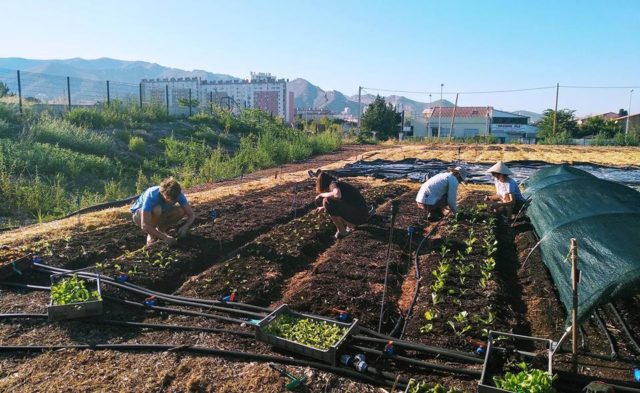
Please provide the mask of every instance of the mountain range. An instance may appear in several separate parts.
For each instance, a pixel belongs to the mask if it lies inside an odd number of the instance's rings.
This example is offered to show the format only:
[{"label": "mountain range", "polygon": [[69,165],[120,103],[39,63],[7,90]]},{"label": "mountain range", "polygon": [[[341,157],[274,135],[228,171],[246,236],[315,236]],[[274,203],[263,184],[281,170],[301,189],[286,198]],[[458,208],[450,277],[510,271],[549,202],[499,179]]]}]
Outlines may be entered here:
[{"label": "mountain range", "polygon": [[[36,73],[101,81],[107,80],[135,84],[139,83],[143,79],[160,78],[197,77],[211,81],[218,80],[242,79],[231,75],[215,73],[202,70],[194,70],[190,71],[162,66],[158,64],[141,61],[127,61],[108,58],[102,58],[90,60],[79,58],[56,60],[40,60],[12,57],[8,58],[0,58],[0,79],[9,77],[11,71],[19,70],[26,76],[30,73]],[[296,108],[316,108],[327,109],[336,114],[347,110],[355,116],[358,112],[358,95],[348,96],[336,90],[324,90],[304,79],[298,78],[287,82],[287,90],[294,93],[295,104]],[[430,104],[412,100],[402,96],[391,95],[385,97],[385,100],[395,106],[399,106],[410,112],[415,116],[420,114]],[[374,101],[376,95],[365,94],[361,96],[362,108]],[[445,100],[431,102],[431,106],[453,106],[452,102]],[[518,111],[529,116],[541,116],[532,112],[524,111]],[[30,78],[24,78],[23,89],[31,89],[26,84]],[[32,85],[31,90],[36,91],[37,87]]]}]

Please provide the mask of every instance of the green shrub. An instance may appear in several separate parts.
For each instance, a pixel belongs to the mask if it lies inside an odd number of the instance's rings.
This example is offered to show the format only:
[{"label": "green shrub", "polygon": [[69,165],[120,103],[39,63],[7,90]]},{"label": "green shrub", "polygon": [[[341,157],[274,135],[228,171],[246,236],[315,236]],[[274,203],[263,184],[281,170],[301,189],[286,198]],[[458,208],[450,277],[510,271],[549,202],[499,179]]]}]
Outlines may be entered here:
[{"label": "green shrub", "polygon": [[131,134],[128,130],[121,129],[117,129],[113,131],[113,134],[114,138],[128,144],[130,139],[132,135]]},{"label": "green shrub", "polygon": [[145,148],[145,144],[144,140],[140,137],[136,136],[132,136],[129,140],[128,147],[129,150],[136,153],[140,154],[144,153]]},{"label": "green shrub", "polygon": [[18,124],[19,122],[18,113],[19,115],[19,110],[17,105],[13,104],[0,103],[0,119],[9,124]]},{"label": "green shrub", "polygon": [[201,112],[193,115],[189,117],[189,121],[193,123],[200,124],[209,124],[214,122],[214,116],[203,112]]},{"label": "green shrub", "polygon": [[97,109],[93,108],[73,108],[65,114],[64,118],[72,124],[80,127],[84,127],[92,129],[100,129],[104,128],[108,124],[103,113]]},{"label": "green shrub", "polygon": [[42,116],[39,121],[32,125],[25,131],[25,135],[34,141],[51,144],[70,149],[83,153],[103,155],[110,152],[113,144],[110,137],[99,133],[87,130],[86,128],[74,125],[65,120],[58,119],[47,116]]}]

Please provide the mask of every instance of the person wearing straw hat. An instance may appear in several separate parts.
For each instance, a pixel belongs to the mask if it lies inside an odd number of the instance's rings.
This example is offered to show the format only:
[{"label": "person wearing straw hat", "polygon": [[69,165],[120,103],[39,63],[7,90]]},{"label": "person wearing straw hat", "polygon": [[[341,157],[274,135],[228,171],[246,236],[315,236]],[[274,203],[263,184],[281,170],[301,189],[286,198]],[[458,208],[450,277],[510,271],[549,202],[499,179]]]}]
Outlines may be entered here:
[{"label": "person wearing straw hat", "polygon": [[495,212],[503,214],[507,217],[511,217],[514,210],[519,210],[525,201],[523,196],[520,191],[517,183],[514,179],[510,177],[513,173],[501,160],[486,171],[494,177],[494,182],[496,193],[493,195],[485,197],[485,201],[492,201],[491,208]]},{"label": "person wearing straw hat", "polygon": [[427,180],[420,188],[416,197],[416,201],[419,208],[427,211],[429,221],[436,221],[442,218],[444,208],[448,206],[449,209],[454,215],[457,210],[456,201],[458,185],[466,180],[467,174],[466,170],[459,166],[454,168],[450,167],[447,172],[441,173]]}]

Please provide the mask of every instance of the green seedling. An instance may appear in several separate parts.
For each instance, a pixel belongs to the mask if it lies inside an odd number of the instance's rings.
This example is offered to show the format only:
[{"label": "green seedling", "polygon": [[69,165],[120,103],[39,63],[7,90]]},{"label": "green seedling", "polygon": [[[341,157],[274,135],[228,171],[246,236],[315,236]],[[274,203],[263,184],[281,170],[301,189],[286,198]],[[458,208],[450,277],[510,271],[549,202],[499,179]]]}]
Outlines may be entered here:
[{"label": "green seedling", "polygon": [[281,314],[272,321],[265,329],[266,332],[301,344],[324,350],[328,349],[335,345],[345,334],[348,328],[324,321],[319,322],[308,318],[300,318],[286,314]]},{"label": "green seedling", "polygon": [[463,392],[454,388],[447,388],[440,384],[432,384],[425,382],[418,382],[413,379],[410,379],[406,392],[411,393],[463,393]]},{"label": "green seedling", "polygon": [[493,379],[497,388],[519,393],[555,393],[556,391],[552,384],[558,378],[557,374],[552,376],[543,370],[535,369],[529,370],[527,364],[523,362],[519,364],[521,371],[515,374],[508,371],[503,377],[494,377]]},{"label": "green seedling", "polygon": [[51,296],[53,305],[65,305],[75,303],[80,303],[92,301],[99,301],[101,298],[97,290],[89,291],[86,287],[86,281],[78,279],[77,274],[73,274],[73,276],[68,278],[63,279],[51,286]]},{"label": "green seedling", "polygon": [[433,321],[437,319],[439,315],[438,314],[437,312],[429,310],[427,310],[426,312],[425,310],[424,316],[427,321]]},{"label": "green seedling", "polygon": [[420,332],[423,334],[427,334],[434,330],[433,329],[434,327],[432,323],[428,323],[420,327]]},{"label": "green seedling", "polygon": [[433,292],[435,293],[431,293],[432,301],[433,305],[436,305],[442,302],[442,300],[440,296],[439,297],[438,293]]}]

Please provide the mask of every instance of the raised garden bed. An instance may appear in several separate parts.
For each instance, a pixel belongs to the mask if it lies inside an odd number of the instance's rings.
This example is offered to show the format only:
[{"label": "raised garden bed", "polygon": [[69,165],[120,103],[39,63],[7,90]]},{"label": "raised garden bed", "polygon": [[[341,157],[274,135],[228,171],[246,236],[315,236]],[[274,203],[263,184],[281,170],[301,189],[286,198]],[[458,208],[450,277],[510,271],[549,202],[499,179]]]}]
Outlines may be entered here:
[{"label": "raised garden bed", "polygon": [[91,280],[78,277],[77,273],[73,273],[71,276],[64,274],[59,274],[51,275],[51,301],[47,309],[47,312],[49,321],[56,321],[83,318],[97,316],[101,315],[103,311],[103,303],[101,295],[100,280],[99,275],[96,280]]}]

